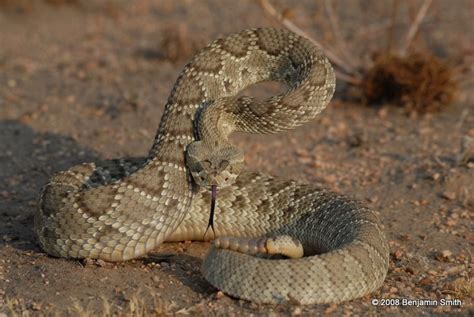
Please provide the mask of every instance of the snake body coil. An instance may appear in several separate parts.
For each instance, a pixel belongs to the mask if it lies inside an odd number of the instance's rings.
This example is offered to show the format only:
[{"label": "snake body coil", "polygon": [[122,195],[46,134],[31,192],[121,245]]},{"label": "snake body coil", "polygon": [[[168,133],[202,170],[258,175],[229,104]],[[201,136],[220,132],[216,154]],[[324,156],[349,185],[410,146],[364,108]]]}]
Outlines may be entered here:
[{"label": "snake body coil", "polygon": [[[150,154],[145,158],[112,160],[80,165],[55,175],[42,191],[35,220],[35,228],[42,248],[51,255],[70,258],[98,258],[108,261],[123,261],[144,255],[165,241],[201,240],[205,232],[210,202],[209,189],[198,187],[191,177],[186,160],[186,148],[200,138],[222,141],[234,130],[255,133],[273,133],[297,127],[316,116],[328,103],[334,93],[335,79],[332,68],[323,54],[307,40],[287,31],[275,29],[251,29],[217,40],[202,50],[185,66],[170,95]],[[258,302],[273,303],[295,300],[302,304],[336,302],[357,298],[380,287],[388,270],[388,247],[376,214],[357,202],[315,186],[274,178],[261,173],[242,172],[232,184],[219,190],[215,228],[216,236],[257,237],[287,236],[300,242],[304,250],[304,257],[297,259],[271,259],[213,246],[203,264],[203,273],[211,283],[230,295]],[[268,80],[285,82],[290,89],[261,103],[249,97],[235,97],[240,91],[253,84]],[[233,250],[249,249],[246,245]],[[196,119],[200,111],[203,120]]]}]

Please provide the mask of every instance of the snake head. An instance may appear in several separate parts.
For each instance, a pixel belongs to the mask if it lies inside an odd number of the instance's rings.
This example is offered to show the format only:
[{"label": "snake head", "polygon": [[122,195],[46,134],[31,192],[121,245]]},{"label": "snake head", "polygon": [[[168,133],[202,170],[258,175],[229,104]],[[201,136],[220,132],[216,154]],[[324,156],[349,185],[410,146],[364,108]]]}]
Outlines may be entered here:
[{"label": "snake head", "polygon": [[218,188],[230,186],[235,182],[244,165],[244,153],[237,147],[228,143],[224,145],[214,144],[212,145],[203,141],[196,141],[187,146],[186,153],[186,163],[194,180],[198,185],[211,190],[212,185]]}]

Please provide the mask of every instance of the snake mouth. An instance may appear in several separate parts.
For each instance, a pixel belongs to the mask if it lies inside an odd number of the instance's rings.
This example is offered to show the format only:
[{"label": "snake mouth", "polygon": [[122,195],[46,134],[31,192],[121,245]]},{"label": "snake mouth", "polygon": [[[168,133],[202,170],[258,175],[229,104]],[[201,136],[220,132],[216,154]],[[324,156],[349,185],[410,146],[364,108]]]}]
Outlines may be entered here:
[{"label": "snake mouth", "polygon": [[205,232],[204,234],[203,241],[209,228],[211,228],[215,239],[216,234],[214,228],[214,216],[216,204],[217,196],[217,185],[211,185],[211,203],[210,214],[207,227]]}]

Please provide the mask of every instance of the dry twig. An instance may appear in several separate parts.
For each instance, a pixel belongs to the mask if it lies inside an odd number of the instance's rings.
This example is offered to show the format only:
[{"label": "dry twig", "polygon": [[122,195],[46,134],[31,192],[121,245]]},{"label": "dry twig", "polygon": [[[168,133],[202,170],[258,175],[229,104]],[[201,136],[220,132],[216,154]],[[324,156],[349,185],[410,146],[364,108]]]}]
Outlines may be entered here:
[{"label": "dry twig", "polygon": [[392,5],[392,10],[390,20],[390,27],[387,38],[388,38],[387,44],[386,53],[390,53],[392,49],[393,39],[395,31],[395,25],[397,18],[398,11],[399,5],[399,1],[397,0],[393,0]]},{"label": "dry twig", "polygon": [[404,43],[401,46],[400,52],[399,52],[401,56],[405,56],[412,42],[418,31],[419,27],[425,16],[432,2],[432,0],[425,0],[421,6],[407,33]]},{"label": "dry twig", "polygon": [[355,57],[347,55],[350,50],[346,44],[346,42],[343,37],[341,31],[339,27],[339,22],[338,18],[334,12],[332,0],[325,0],[324,5],[325,3],[325,8],[330,24],[332,32],[335,38],[337,44],[339,48],[339,52],[344,56],[345,60],[353,69],[357,69],[359,65],[353,62]]}]

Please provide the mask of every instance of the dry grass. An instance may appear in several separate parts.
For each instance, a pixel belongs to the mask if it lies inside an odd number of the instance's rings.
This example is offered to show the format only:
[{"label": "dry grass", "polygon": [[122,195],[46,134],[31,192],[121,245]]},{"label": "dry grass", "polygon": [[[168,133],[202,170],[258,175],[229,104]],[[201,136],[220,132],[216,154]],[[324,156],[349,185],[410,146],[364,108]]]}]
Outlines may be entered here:
[{"label": "dry grass", "polygon": [[443,293],[451,295],[454,298],[468,301],[474,299],[474,280],[470,277],[461,277],[456,279],[452,282],[447,285],[447,290]]},{"label": "dry grass", "polygon": [[[117,301],[112,301],[104,296],[102,296],[100,302],[93,307],[93,304],[91,303],[85,305],[78,300],[73,298],[71,307],[64,310],[59,310],[54,307],[44,308],[35,306],[31,307],[27,306],[19,299],[6,299],[7,315],[13,317],[44,316],[69,316],[92,317],[101,316],[101,317],[124,316],[136,317],[149,316],[167,316],[172,314],[172,309],[175,308],[173,303],[167,303],[152,293],[146,294],[149,296],[143,296],[139,291],[122,304]],[[151,304],[143,298],[152,296]]]},{"label": "dry grass", "polygon": [[386,54],[382,55],[375,59],[374,64],[366,73],[361,85],[364,96],[369,103],[376,103],[389,102],[398,105],[407,107],[418,112],[435,112],[450,104],[454,99],[456,91],[456,85],[451,67],[438,58],[428,53],[417,53],[402,57],[398,55]]}]

